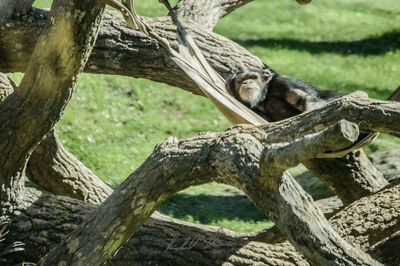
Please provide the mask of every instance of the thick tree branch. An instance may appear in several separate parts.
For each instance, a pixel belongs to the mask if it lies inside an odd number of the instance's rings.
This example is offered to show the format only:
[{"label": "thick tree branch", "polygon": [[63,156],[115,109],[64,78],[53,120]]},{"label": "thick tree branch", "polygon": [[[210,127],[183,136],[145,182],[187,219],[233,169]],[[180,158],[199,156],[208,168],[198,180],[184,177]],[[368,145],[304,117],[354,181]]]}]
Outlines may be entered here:
[{"label": "thick tree branch", "polygon": [[358,128],[356,124],[343,120],[321,132],[307,136],[299,140],[295,140],[289,143],[279,144],[274,144],[268,148],[264,156],[268,163],[270,173],[272,167],[278,171],[282,171],[298,165],[298,164],[307,160],[315,158],[319,154],[332,148],[338,148],[338,144],[346,147],[353,143],[358,137]]},{"label": "thick tree branch", "polygon": [[[363,198],[334,215],[331,220],[333,225],[341,234],[346,236],[345,239],[349,242],[361,247],[382,261],[390,259],[398,262],[387,265],[395,265],[400,263],[400,254],[397,249],[400,243],[399,233],[400,231],[400,179],[398,181],[379,192],[366,198]],[[381,237],[384,235],[390,235],[393,237],[386,239]],[[344,213],[355,213],[355,215],[347,216]],[[348,225],[351,225],[352,229],[350,234]]]},{"label": "thick tree branch", "polygon": [[[201,95],[200,89],[169,59],[168,53],[153,40],[138,31],[134,31],[127,26],[118,12],[106,11],[102,21],[101,26],[95,46],[84,71],[89,73],[114,74],[148,79],[176,86]],[[14,20],[8,21],[1,31],[0,46],[0,72],[24,72],[29,58],[38,36],[43,28],[47,12],[36,9],[28,18],[34,22],[30,23]],[[256,57],[235,43],[217,34],[203,30],[191,22],[185,24],[198,43],[203,53],[214,69],[227,78],[243,65],[258,67],[262,67],[262,62]],[[156,29],[158,33],[172,43],[177,48],[176,35],[176,28],[169,17],[151,18],[146,20]]]},{"label": "thick tree branch", "polygon": [[[18,196],[23,187],[24,170],[28,158],[33,149],[49,130],[54,126],[70,97],[80,72],[90,53],[105,5],[93,0],[93,2],[76,3],[70,2],[54,2],[51,14],[52,18],[38,40],[27,67],[26,72],[18,88],[0,104],[0,137],[2,141],[0,145],[0,185],[2,189],[0,195],[0,200],[9,204],[18,203]],[[78,29],[80,34],[75,34]]]},{"label": "thick tree branch", "polygon": [[[54,132],[50,132],[35,149],[30,158],[26,172],[30,179],[48,191],[58,195],[63,195],[93,203],[100,203],[113,192],[112,190],[99,180],[90,170],[85,167],[72,155],[68,153],[57,138]],[[244,240],[249,240],[268,243],[279,243],[285,240],[281,232],[275,226],[259,232],[255,232],[250,234],[241,234],[240,237]],[[0,96],[1,94],[0,102],[11,93],[13,92],[16,86],[12,82],[5,74],[0,74]],[[333,212],[328,206],[321,205],[316,202],[319,207],[324,209],[324,212]]]},{"label": "thick tree branch", "polygon": [[[118,189],[85,223],[74,231],[68,238],[65,245],[61,245],[47,256],[41,263],[63,262],[67,263],[88,262],[102,263],[116,251],[140,226],[168,195],[192,184],[198,184],[213,180],[210,176],[215,176],[215,180],[233,185],[245,191],[278,225],[292,243],[313,263],[332,264],[331,257],[337,263],[374,264],[374,261],[360,251],[353,249],[336,234],[332,231],[320,212],[316,210],[314,204],[283,170],[290,165],[269,163],[265,155],[261,161],[260,175],[254,175],[257,164],[247,164],[243,151],[232,152],[238,139],[243,137],[228,131],[220,135],[212,136],[214,142],[207,141],[205,136],[194,139],[198,146],[190,146],[190,162],[184,162],[182,156],[186,151],[180,151],[179,143],[171,141],[159,146],[150,158],[126,181]],[[77,62],[71,63],[63,53],[57,54],[56,60],[51,61],[56,67],[49,77],[50,85],[67,86],[67,91],[54,95],[62,100],[48,112],[44,111],[46,118],[51,117],[51,121],[43,121],[43,129],[50,128],[59,117],[59,113],[64,107],[80,69],[75,67]],[[15,139],[18,147],[26,154],[14,154],[10,161],[16,162],[16,166],[10,164],[0,175],[1,185],[12,187],[14,193],[20,184],[24,165],[31,150],[41,138],[42,131],[33,135],[33,140],[23,136]],[[33,73],[30,66],[22,83],[21,90],[17,90],[0,105],[0,109],[5,106],[5,111],[18,111],[10,109],[10,98],[16,104],[20,100],[23,107],[27,98],[32,104],[29,81],[39,87],[34,81],[37,77],[44,82],[40,96],[48,96],[49,87],[45,76],[28,76]],[[251,129],[250,135],[261,133],[255,139],[256,147],[250,151],[241,146],[247,156],[258,158],[262,145],[272,145],[273,143],[266,134],[258,129]],[[311,138],[307,141],[316,149],[329,149],[346,146],[346,141],[334,147],[330,145],[317,145],[321,138]],[[29,112],[23,109],[15,115],[25,118],[20,121],[16,118],[17,126],[26,120],[27,114],[33,110],[28,108]],[[389,130],[395,136],[397,128],[385,125],[379,129]],[[368,130],[377,128],[374,118],[367,123]],[[299,225],[304,235],[293,231],[293,223]],[[2,193],[0,200],[11,201],[8,193]],[[0,151],[10,152],[10,148],[6,145],[2,145]],[[155,169],[153,163],[157,161],[164,169]],[[96,240],[94,244],[88,242],[88,235]],[[293,149],[293,145],[284,147],[283,151]],[[63,15],[59,17],[62,23],[67,20]],[[304,140],[296,142],[302,148]],[[183,177],[188,174],[190,168],[190,179]],[[84,256],[91,251],[91,257]],[[78,40],[86,44],[86,39]],[[272,167],[273,171],[267,171],[268,167]],[[289,217],[289,224],[284,220]],[[330,125],[337,122],[326,122]],[[39,98],[39,102],[47,98]],[[9,175],[11,182],[7,184]],[[106,218],[102,222],[99,217]],[[66,32],[71,36],[71,30]],[[74,45],[69,47],[74,51]],[[81,63],[86,61],[81,57]],[[66,76],[72,72],[72,77]],[[310,130],[301,132],[307,134]],[[349,134],[350,139],[355,134]],[[304,216],[305,211],[310,216]],[[92,24],[86,28],[93,28]],[[56,76],[61,73],[62,78]],[[235,131],[241,127],[231,129]],[[238,163],[233,159],[240,159]],[[62,39],[68,42],[69,38]],[[50,96],[48,101],[53,102]],[[57,19],[55,23],[61,23]],[[211,161],[212,165],[206,165]],[[163,189],[157,189],[163,185]]]},{"label": "thick tree branch", "polygon": [[[266,264],[299,265],[309,265],[305,260],[290,244],[270,245],[258,242],[252,242],[242,239],[240,235],[228,230],[222,230],[213,226],[189,224],[157,213],[151,216],[139,230],[117,253],[106,265],[129,265],[133,263],[154,264],[165,264],[166,261],[172,264],[180,265],[201,264],[206,265],[228,263],[235,264],[246,263],[251,264],[262,262]],[[95,206],[65,197],[61,197],[29,188],[24,194],[24,205],[19,206],[10,228],[9,238],[23,240],[26,245],[27,252],[21,257],[16,258],[16,262],[22,260],[36,262],[58,244],[75,228],[79,225],[86,215],[95,210]],[[192,248],[187,244],[180,249],[186,239],[192,240],[197,239]]]},{"label": "thick tree branch", "polygon": [[[127,228],[134,223],[137,231],[140,225],[140,221],[146,221],[145,215],[151,213],[151,209],[156,209],[160,201],[175,191],[191,184],[197,184],[212,180],[208,178],[214,173],[219,181],[224,181],[245,189],[248,195],[256,200],[257,204],[267,208],[271,208],[265,205],[264,199],[257,198],[256,193],[264,198],[265,193],[259,190],[260,184],[256,182],[252,184],[247,181],[256,178],[258,155],[262,150],[258,140],[252,136],[257,136],[262,140],[266,139],[261,132],[250,127],[235,127],[226,132],[215,134],[207,134],[188,140],[177,143],[172,139],[158,146],[152,156],[126,181],[121,186],[122,194],[111,196],[103,206],[110,205],[106,216],[94,213],[91,219],[101,219],[103,224],[104,220],[115,221],[113,215],[129,220],[128,223],[119,219],[115,222],[124,226],[124,231],[119,231],[118,227],[110,226],[100,230],[92,227],[91,238],[98,239],[95,234],[99,234],[108,239],[114,239],[110,235],[120,232],[118,240],[130,234]],[[104,247],[104,243],[91,247],[96,253],[99,248]],[[75,252],[86,254],[85,249],[79,248]],[[120,208],[124,207],[134,208],[129,211],[124,211]],[[87,241],[78,241],[86,246],[91,246]],[[212,162],[214,170],[210,172],[209,162]],[[80,229],[72,234],[82,236]],[[189,170],[191,179],[186,174]],[[152,162],[159,166],[155,168]],[[81,262],[86,257],[80,257]],[[152,192],[146,193],[149,189]],[[59,259],[64,257],[56,257]],[[112,228],[112,230],[105,229]]]},{"label": "thick tree branch", "polygon": [[73,198],[96,204],[100,204],[112,193],[112,189],[101,181],[92,171],[84,166],[77,158],[67,151],[58,138],[54,130],[51,130],[36,148],[30,157],[27,167],[26,172],[27,177],[32,181],[43,188],[57,195],[67,196]]},{"label": "thick tree branch", "polygon": [[[165,251],[177,234],[182,234],[175,246],[180,248],[185,238],[193,239],[197,234],[209,236],[215,235],[215,227],[190,224],[154,213],[143,225],[135,235],[124,245],[107,265],[126,265],[136,262],[146,264],[161,264],[167,262],[174,264],[198,264],[210,260],[210,264],[222,264],[223,262],[235,264],[256,262],[261,261],[267,264],[298,265],[309,265],[289,244],[277,245],[269,245],[257,242],[242,241],[241,234],[236,234],[223,229],[221,237],[225,244],[230,243],[238,244],[231,246],[213,246],[208,249],[204,249],[204,237],[192,249],[178,250],[171,249],[166,252]],[[88,213],[95,210],[95,206],[68,198],[56,196],[33,189],[27,189],[23,196],[25,204],[19,206],[13,217],[13,222],[10,226],[10,232],[9,239],[22,240],[26,245],[27,252],[16,259],[15,263],[22,260],[34,262],[38,260],[67,236],[71,231],[77,227]],[[361,245],[363,249],[372,252],[374,258],[378,259],[386,265],[399,265],[400,259],[396,243],[390,247],[384,243],[393,243],[396,235],[390,233],[398,231],[400,219],[395,218],[400,214],[400,185],[397,185],[356,202],[330,219],[333,226],[338,233],[350,242],[357,246]],[[372,223],[363,223],[361,217],[367,217]],[[378,204],[367,204],[374,201]],[[376,242],[382,244],[376,246]]]},{"label": "thick tree branch", "polygon": [[202,26],[202,27],[211,31],[221,18],[227,15],[236,9],[252,1],[253,0],[202,0],[198,1],[194,0],[180,0],[174,8],[174,9],[178,16],[185,20],[190,21]]},{"label": "thick tree branch", "polygon": [[[61,143],[57,138],[54,132],[50,131],[36,148],[32,154],[26,170],[29,179],[48,191],[58,195],[63,195],[93,203],[100,203],[113,192],[112,190],[103,183],[88,169],[72,155],[67,152]],[[275,226],[259,232],[255,232],[250,234],[241,234],[240,238],[244,240],[249,240],[268,243],[279,243],[285,240],[281,232]],[[16,87],[11,80],[10,81],[6,75],[0,74],[0,96],[1,94],[0,102],[6,97],[13,92]],[[323,207],[325,211],[332,212],[328,206],[321,206],[316,202],[318,206]]]}]

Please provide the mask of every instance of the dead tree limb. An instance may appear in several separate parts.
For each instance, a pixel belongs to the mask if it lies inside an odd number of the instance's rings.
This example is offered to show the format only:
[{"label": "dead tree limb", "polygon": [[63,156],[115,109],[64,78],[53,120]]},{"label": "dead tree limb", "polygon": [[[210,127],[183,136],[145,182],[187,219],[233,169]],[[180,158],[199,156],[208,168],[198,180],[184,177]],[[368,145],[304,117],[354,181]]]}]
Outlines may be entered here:
[{"label": "dead tree limb", "polygon": [[[98,237],[98,241],[94,246],[90,246],[90,243],[84,243],[84,245],[68,245],[67,252],[68,254],[61,255],[58,259],[65,259],[65,261],[74,261],[76,258],[71,258],[72,253],[82,259],[78,256],[82,256],[88,248],[92,247],[91,251],[95,254],[92,258],[97,262],[102,262],[114,253],[116,250],[129,236],[133,234],[148,217],[165,197],[176,190],[188,185],[188,181],[183,182],[176,187],[174,185],[176,172],[171,173],[165,177],[173,181],[170,185],[168,182],[166,187],[168,191],[161,191],[155,195],[147,194],[145,196],[149,195],[149,199],[138,193],[131,199],[126,201],[134,205],[124,209],[122,207],[127,207],[123,205],[124,202],[117,201],[119,197],[123,199],[125,198],[120,196],[131,192],[126,188],[133,188],[133,191],[139,192],[141,188],[146,188],[148,184],[148,180],[144,180],[145,178],[140,178],[140,171],[150,171],[150,169],[141,168],[137,170],[139,171],[139,181],[144,183],[136,183],[138,182],[135,178],[131,178],[122,185],[121,186],[111,199],[107,200],[98,211],[100,213],[105,210],[109,211],[114,210],[108,219],[111,219],[116,215],[115,210],[118,211],[119,203],[122,203],[118,216],[122,219],[113,220],[110,224],[109,220],[105,224],[110,226],[101,232],[105,232],[104,237],[98,235],[99,231],[95,232],[92,236]],[[341,240],[333,232],[332,234],[328,233],[330,239],[322,239],[320,243],[327,247],[335,246],[341,250],[342,254],[335,253],[334,255],[338,261],[344,263],[349,262],[370,264],[375,263],[371,259],[360,251],[356,254],[352,254],[355,252],[348,247],[346,243]],[[272,178],[271,183],[264,184],[263,190],[270,193],[269,198],[287,199],[289,194],[281,194],[279,188],[281,186],[288,188],[292,188],[295,193],[299,193],[300,197],[304,197],[303,192],[290,184],[290,179],[287,179],[284,174],[277,173],[275,177],[280,177],[278,178]],[[285,233],[296,247],[303,252],[308,259],[313,262],[327,262],[326,253],[322,252],[319,250],[315,253],[302,245],[301,240],[303,239],[292,237],[292,230],[284,230]],[[238,180],[231,179],[225,182],[240,187],[248,193],[255,190],[250,186],[254,184],[248,184],[248,177],[251,177],[250,172],[244,172],[244,179],[241,172]],[[69,237],[67,241],[71,241],[75,243],[73,238],[78,236],[81,239],[85,240],[85,236],[91,229],[88,222],[86,222]],[[211,165],[212,169],[204,172],[201,171],[201,167],[194,170],[198,172],[197,174],[201,173],[205,175],[211,174],[214,170],[218,180],[221,177],[220,181],[224,179],[221,175],[226,174],[223,170],[227,170],[221,165]],[[126,210],[134,212],[133,218],[138,220],[132,221],[131,219],[127,224],[129,228],[124,228],[121,223],[127,216],[132,217],[132,216],[127,215]],[[66,250],[61,246],[57,249],[48,255],[47,259],[51,260],[53,254],[60,254]],[[293,211],[293,206],[288,203],[286,210],[292,211],[295,218],[300,216]],[[195,183],[199,182],[205,182],[203,176],[198,176],[198,180],[189,180],[189,182]],[[274,216],[275,220],[282,227],[286,229],[280,217]],[[0,107],[7,106],[6,103],[15,95],[19,95],[15,92],[12,96],[8,97]],[[226,154],[224,158],[216,157],[216,161],[230,160]],[[316,212],[315,214],[319,220],[317,221],[324,221],[320,213]],[[310,229],[310,226],[306,223],[301,223],[302,228]],[[259,183],[262,179],[262,175],[253,178]],[[280,206],[272,205],[267,207],[274,210]],[[225,147],[221,147],[215,146],[223,151],[229,150]],[[17,185],[21,183],[21,174],[19,174]],[[85,234],[80,235],[80,233],[86,226],[86,230]],[[311,233],[316,233],[321,232],[316,229],[311,231]],[[323,148],[328,148],[333,149],[333,146],[323,146]],[[93,227],[98,230],[105,226],[101,224],[101,227]],[[384,130],[393,130],[393,128],[389,128],[383,127]],[[263,202],[258,202],[259,206],[263,206]],[[377,126],[372,125],[372,128],[376,130]],[[7,197],[2,197],[1,200],[7,200]],[[142,202],[151,204],[144,206]],[[40,141],[41,138],[38,138],[33,141]],[[177,175],[178,180],[183,177]],[[310,236],[306,236],[305,239],[310,239]],[[260,140],[260,144],[257,148],[262,147]],[[254,164],[248,166],[254,168]],[[96,217],[92,220],[96,223]],[[228,133],[227,139],[231,138]],[[167,145],[174,144],[173,141]],[[212,158],[214,154],[208,155]],[[253,194],[254,199],[258,197]],[[326,232],[324,232],[322,238],[325,236]],[[257,134],[257,132],[252,132],[252,134]],[[250,155],[255,151],[250,151]],[[11,110],[6,108],[7,112]],[[167,173],[170,170],[165,169]],[[243,187],[244,185],[248,185],[248,187]],[[265,209],[264,211],[268,212],[269,210]],[[23,94],[21,96],[29,96]],[[223,145],[224,141],[220,141]],[[217,156],[221,156],[220,152]],[[263,174],[267,174],[264,170]],[[317,236],[318,240],[321,236]],[[149,158],[150,163],[152,158]],[[28,74],[30,70],[28,67]],[[34,147],[35,143],[31,145]],[[310,204],[312,207],[312,200]],[[351,141],[352,137],[348,140]],[[292,196],[298,196],[297,195],[290,195]],[[57,109],[55,112],[57,115]],[[325,222],[321,222],[323,225]],[[395,131],[392,132],[394,135]],[[134,179],[132,183],[130,182]],[[333,239],[333,241],[329,240]],[[110,208],[115,207],[117,208]]]},{"label": "dead tree limb", "polygon": [[[127,27],[120,14],[116,12],[107,10],[103,18],[95,46],[84,71],[97,74],[113,74],[148,79],[169,84],[197,94],[201,94],[201,90],[170,60],[168,54],[153,40],[138,31],[133,30]],[[46,11],[36,9],[25,19],[33,22],[17,20],[10,20],[2,28],[0,37],[0,72],[24,72],[36,41],[45,24],[48,15]],[[242,47],[220,35],[199,28],[196,24],[187,22],[186,26],[194,36],[207,59],[215,69],[225,77],[232,75],[243,64],[255,67],[262,67],[262,62],[257,57],[251,54]],[[147,18],[148,23],[153,26],[161,36],[165,37],[173,46],[177,47],[176,36],[176,28],[169,17]]]}]

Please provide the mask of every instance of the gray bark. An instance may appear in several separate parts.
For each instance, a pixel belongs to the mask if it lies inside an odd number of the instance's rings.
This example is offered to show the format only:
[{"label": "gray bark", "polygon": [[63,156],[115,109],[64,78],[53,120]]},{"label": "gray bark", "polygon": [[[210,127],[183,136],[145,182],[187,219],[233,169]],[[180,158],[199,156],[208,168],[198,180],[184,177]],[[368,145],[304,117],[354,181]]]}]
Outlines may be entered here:
[{"label": "gray bark", "polygon": [[[188,265],[192,264],[213,265],[219,264],[232,265],[253,265],[257,263],[262,263],[268,265],[309,265],[305,259],[289,244],[272,245],[242,239],[241,235],[227,230],[222,230],[214,226],[198,225],[180,221],[160,214],[153,214],[143,225],[140,229],[116,254],[106,265],[159,264]],[[23,196],[25,204],[19,206],[15,214],[17,218],[10,226],[10,232],[9,239],[19,239],[24,241],[27,252],[20,254],[15,253],[15,262],[26,261],[36,262],[58,244],[79,225],[87,214],[95,210],[95,206],[79,201],[42,192],[30,188],[25,191]],[[194,240],[198,239],[192,247],[189,243]],[[184,244],[185,239],[190,239],[188,244]]]},{"label": "gray bark", "polygon": [[[138,31],[134,31],[127,26],[118,12],[107,10],[102,20],[101,26],[95,46],[84,71],[89,73],[102,74],[113,74],[148,79],[178,87],[197,94],[201,94],[200,90],[169,58],[167,52],[153,40]],[[0,72],[24,72],[33,48],[39,35],[45,24],[48,12],[36,9],[28,14],[29,18],[25,20],[11,20],[2,28],[0,42]],[[199,46],[207,59],[216,70],[226,78],[236,72],[242,64],[255,67],[262,67],[262,62],[255,56],[251,54],[242,47],[224,37],[201,28],[192,22],[186,22],[185,25],[198,42]],[[157,29],[157,33],[166,38],[172,43],[173,47],[177,47],[176,34],[176,28],[169,17],[162,17],[158,18],[147,18],[148,23]],[[25,22],[29,19],[32,23]]]},{"label": "gray bark", "polygon": [[26,14],[29,9],[30,9],[32,4],[35,0],[2,0],[0,3],[0,25],[4,23],[10,18],[14,15],[15,16],[22,16]]}]

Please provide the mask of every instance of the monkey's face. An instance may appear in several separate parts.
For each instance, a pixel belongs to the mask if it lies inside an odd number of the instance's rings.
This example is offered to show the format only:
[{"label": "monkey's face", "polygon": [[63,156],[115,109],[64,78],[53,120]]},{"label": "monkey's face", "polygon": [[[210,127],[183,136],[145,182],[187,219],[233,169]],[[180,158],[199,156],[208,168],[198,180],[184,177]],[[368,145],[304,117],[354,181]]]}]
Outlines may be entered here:
[{"label": "monkey's face", "polygon": [[267,93],[268,83],[271,80],[272,76],[271,72],[264,70],[242,70],[236,77],[234,80],[234,88],[236,96],[243,102],[249,104],[252,108],[265,99]]}]

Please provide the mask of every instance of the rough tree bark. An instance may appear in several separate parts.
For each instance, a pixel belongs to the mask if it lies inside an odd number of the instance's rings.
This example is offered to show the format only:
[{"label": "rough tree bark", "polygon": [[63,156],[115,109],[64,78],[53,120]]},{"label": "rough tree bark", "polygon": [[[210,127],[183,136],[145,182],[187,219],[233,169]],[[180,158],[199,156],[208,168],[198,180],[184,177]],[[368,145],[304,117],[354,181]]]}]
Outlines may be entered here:
[{"label": "rough tree bark", "polygon": [[188,21],[192,21],[193,22],[205,29],[212,30],[221,18],[227,15],[231,12],[240,7],[252,1],[253,0],[219,0],[215,1],[209,0],[203,0],[199,1],[193,0],[187,0],[178,2],[174,9],[178,16]]},{"label": "rough tree bark", "polygon": [[[340,141],[343,147],[357,138],[357,126],[348,122],[339,122],[343,118],[358,123],[361,117],[366,120],[360,129],[381,131],[398,136],[399,106],[375,101],[375,108],[370,108],[368,99],[353,101],[346,98],[327,106],[321,116],[310,113],[288,121],[258,128],[250,127],[236,127],[225,132],[210,136],[202,135],[192,140],[178,142],[172,139],[159,146],[144,164],[124,182],[102,206],[94,211],[87,220],[70,235],[64,244],[60,245],[42,260],[42,264],[64,261],[70,263],[101,263],[108,259],[141,225],[168,195],[189,185],[207,182],[214,180],[236,186],[244,191],[267,213],[272,217],[289,240],[311,262],[316,264],[347,263],[372,265],[378,263],[361,251],[350,247],[328,224],[311,200],[284,171],[293,162],[277,161],[275,157],[287,158],[291,155],[294,162],[302,162],[312,159],[317,153],[338,147],[335,142],[324,141],[328,136]],[[53,83],[40,83],[43,89],[39,91],[45,106],[40,130],[31,136],[15,137],[20,152],[10,159],[11,171],[6,167],[4,173],[0,171],[0,182],[6,189],[2,192],[0,199],[10,205],[6,206],[2,204],[3,210],[7,210],[8,218],[21,218],[23,209],[31,207],[22,186],[23,169],[32,150],[54,124],[67,101],[83,62],[88,50],[86,45],[82,58],[61,53],[51,64],[61,64],[52,71]],[[0,113],[13,114],[16,118],[9,123],[24,121],[33,110],[32,106],[22,105],[22,112],[14,112],[9,103],[23,102],[34,94],[27,87],[38,87],[33,78],[29,79],[35,72],[32,66],[38,52],[34,51],[21,86],[0,105]],[[355,198],[343,192],[342,200],[347,203],[386,185],[377,174],[367,168],[360,172],[360,182],[353,182],[357,185]],[[169,66],[176,69],[157,45],[130,29],[117,37],[125,40],[110,43],[118,50],[127,48],[119,45],[124,42],[131,42],[130,37],[135,36],[144,43],[148,43],[162,63],[158,68],[165,73]],[[14,24],[10,23],[3,28],[0,49],[8,49],[6,53],[21,56],[22,37],[17,32],[13,38],[9,33]],[[76,19],[89,19],[93,25],[84,27],[87,34],[82,34],[74,48],[74,42],[68,51],[76,52],[94,32],[89,29],[96,25],[101,8],[100,4],[94,7],[98,11],[82,17],[72,16]],[[108,53],[103,51],[101,60],[121,72],[126,71],[126,75],[135,75],[121,68],[122,63],[128,65],[133,62],[124,61],[120,53]],[[277,253],[272,253],[279,262],[305,263],[301,257],[291,254],[282,254],[281,246],[276,246]],[[219,40],[222,44],[229,41],[209,32],[210,28],[193,33],[213,41]],[[155,26],[161,20],[165,25],[159,24],[158,29],[174,39],[173,28],[162,18],[153,20]],[[2,68],[10,70],[16,66],[25,71],[26,62],[20,61],[15,65],[10,61],[11,56],[4,56]],[[15,227],[17,232],[31,230],[32,226],[43,226],[43,221],[33,220]],[[61,12],[54,26],[44,31],[57,31],[57,23],[67,23],[66,15]],[[237,257],[237,262],[246,263],[245,252],[255,252],[253,248],[245,249],[243,256],[233,253],[233,263]],[[150,63],[135,73],[154,77]],[[106,72],[111,70],[103,65],[100,69],[94,64],[87,66],[92,71]],[[341,117],[330,115],[327,111],[338,107],[342,108]],[[51,86],[58,88],[62,93],[48,96]],[[350,169],[360,170],[366,163],[362,160]],[[237,63],[222,70],[228,73],[241,64]],[[262,64],[258,59],[249,60],[249,65]],[[11,149],[6,143],[0,143],[0,150]],[[162,163],[161,169],[154,168],[154,160]],[[295,142],[289,145],[277,143],[291,139]],[[207,53],[212,64],[221,59],[213,60],[213,53]],[[25,203],[18,209],[13,204],[19,201]],[[327,130],[320,133],[321,129],[336,126],[336,130]],[[190,253],[194,259],[202,251],[197,249],[195,253]],[[354,164],[358,159],[347,158],[348,162]],[[271,262],[269,255],[264,255],[265,262]],[[1,135],[7,127],[6,123],[0,130]],[[241,50],[249,58],[254,59],[245,50]],[[170,82],[167,78],[158,75],[159,79]],[[57,198],[56,203],[70,200]],[[260,172],[257,170],[261,151]],[[174,78],[182,75],[177,69]],[[188,88],[194,85],[190,83],[181,87]],[[294,136],[293,125],[299,130]],[[204,42],[205,52],[210,43]],[[386,119],[387,123],[380,123],[379,119]],[[280,130],[282,135],[270,133]],[[378,181],[374,183],[370,177],[376,177]],[[40,24],[36,29],[39,35],[41,29]],[[8,42],[14,42],[14,46],[8,47]],[[104,194],[109,193],[106,188],[102,188]],[[316,220],[316,224],[309,224],[310,220]],[[223,238],[230,241],[224,231]],[[57,79],[60,72],[64,79]],[[110,44],[103,40],[105,48]],[[33,202],[41,202],[33,196]],[[43,145],[46,154],[49,148]],[[29,220],[30,211],[25,211]],[[388,226],[390,232],[396,230]],[[189,261],[182,256],[181,261]],[[230,259],[223,257],[222,262]],[[206,146],[210,151],[203,151]],[[300,227],[300,232],[293,225]],[[331,186],[335,187],[333,180]]]},{"label": "rough tree bark", "polygon": [[[82,4],[76,6],[75,13],[68,9],[67,3],[53,9],[48,27],[44,29],[43,33],[39,38],[30,60],[27,66],[26,73],[19,86],[14,92],[4,100],[0,106],[0,139],[2,139],[0,146],[0,184],[2,188],[0,195],[0,201],[5,202],[2,206],[2,213],[12,211],[14,205],[19,203],[18,199],[23,187],[25,165],[33,149],[43,137],[54,125],[59,118],[70,97],[79,74],[90,52],[90,47],[94,42],[104,5],[95,3],[91,5]],[[72,37],[76,35],[80,37]]]},{"label": "rough tree bark", "polygon": [[[26,174],[29,179],[44,189],[58,195],[62,195],[92,203],[99,204],[107,198],[112,193],[112,189],[105,184],[89,169],[84,166],[77,158],[67,151],[58,138],[54,128],[40,141],[39,145],[35,148],[30,157],[26,169]],[[17,89],[17,86],[5,75],[0,72],[0,103]]]}]

